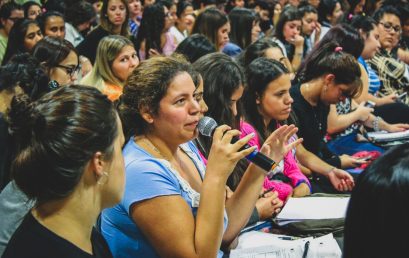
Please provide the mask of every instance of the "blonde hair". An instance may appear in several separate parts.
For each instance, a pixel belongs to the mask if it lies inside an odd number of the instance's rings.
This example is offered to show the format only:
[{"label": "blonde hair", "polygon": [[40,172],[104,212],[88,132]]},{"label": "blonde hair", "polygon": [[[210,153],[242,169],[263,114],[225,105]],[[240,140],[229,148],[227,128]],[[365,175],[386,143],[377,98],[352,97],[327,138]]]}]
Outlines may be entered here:
[{"label": "blonde hair", "polygon": [[109,83],[114,85],[123,86],[125,82],[120,80],[113,74],[112,67],[113,62],[120,53],[122,49],[126,46],[130,46],[134,47],[133,43],[128,39],[122,36],[118,35],[111,35],[105,37],[99,42],[98,47],[96,53],[96,60],[94,66],[89,74],[85,76],[81,83],[86,85],[95,87],[103,92],[105,89],[105,83]]}]

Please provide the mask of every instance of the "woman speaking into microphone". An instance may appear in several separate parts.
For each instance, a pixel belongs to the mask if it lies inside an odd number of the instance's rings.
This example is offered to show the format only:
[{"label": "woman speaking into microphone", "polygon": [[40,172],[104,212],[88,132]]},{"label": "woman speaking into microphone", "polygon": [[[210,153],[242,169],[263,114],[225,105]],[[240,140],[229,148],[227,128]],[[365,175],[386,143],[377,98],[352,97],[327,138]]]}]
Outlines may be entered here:
[{"label": "woman speaking into microphone", "polygon": [[[141,63],[129,78],[119,107],[126,134],[130,137],[123,151],[126,169],[126,183],[124,197],[120,204],[102,213],[102,231],[115,257],[220,257],[224,254],[218,250],[222,247],[228,247],[237,236],[249,217],[260,192],[265,174],[263,170],[254,165],[250,165],[235,193],[231,197],[226,199],[226,182],[237,161],[254,151],[254,148],[239,150],[245,144],[254,136],[250,135],[232,144],[231,139],[241,133],[237,130],[232,130],[226,125],[219,126],[214,132],[213,141],[206,168],[195,146],[192,142],[198,135],[197,125],[207,108],[202,98],[203,86],[200,77],[185,60],[175,57],[155,57]],[[279,162],[287,151],[297,145],[300,141],[287,145],[287,139],[297,131],[293,126],[283,126],[269,137],[261,151],[274,161]]]}]

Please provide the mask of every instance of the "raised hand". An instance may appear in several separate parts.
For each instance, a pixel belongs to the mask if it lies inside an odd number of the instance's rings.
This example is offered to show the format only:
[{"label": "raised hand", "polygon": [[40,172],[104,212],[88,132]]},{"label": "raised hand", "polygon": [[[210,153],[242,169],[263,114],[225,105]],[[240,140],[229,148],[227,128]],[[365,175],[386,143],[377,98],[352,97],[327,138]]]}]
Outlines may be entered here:
[{"label": "raised hand", "polygon": [[269,156],[273,160],[277,163],[281,161],[288,151],[294,148],[303,141],[302,137],[293,142],[288,144],[289,139],[299,130],[293,125],[283,125],[274,131],[265,141],[260,151],[264,154]]}]

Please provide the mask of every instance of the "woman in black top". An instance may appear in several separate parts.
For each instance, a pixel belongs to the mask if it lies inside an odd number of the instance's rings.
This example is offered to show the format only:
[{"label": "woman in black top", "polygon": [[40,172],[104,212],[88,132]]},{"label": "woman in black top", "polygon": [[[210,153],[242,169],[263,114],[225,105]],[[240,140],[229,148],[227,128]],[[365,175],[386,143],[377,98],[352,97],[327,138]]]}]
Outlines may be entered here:
[{"label": "woman in black top", "polygon": [[25,95],[16,98],[9,113],[11,128],[14,134],[19,136],[19,150],[11,169],[17,186],[30,198],[36,201],[36,205],[27,215],[10,240],[2,257],[33,257],[112,257],[105,240],[93,227],[101,210],[120,201],[124,187],[124,163],[121,151],[124,138],[120,121],[111,101],[96,89],[76,85],[69,87],[63,87],[45,95],[35,103],[30,103]]},{"label": "woman in black top", "polygon": [[[307,149],[328,163],[335,167],[352,167],[357,166],[363,162],[346,155],[338,156],[332,154],[328,149],[324,140],[327,130],[327,119],[330,104],[335,104],[347,97],[351,97],[359,94],[362,89],[360,78],[361,72],[358,64],[354,57],[343,52],[341,47],[336,44],[331,42],[319,48],[314,49],[301,66],[296,78],[297,84],[293,85],[290,91],[291,95],[294,100],[293,106],[293,110],[296,117],[296,123],[299,129],[298,135],[304,139],[303,145]],[[348,185],[353,185],[353,179],[352,177],[344,179]]]}]

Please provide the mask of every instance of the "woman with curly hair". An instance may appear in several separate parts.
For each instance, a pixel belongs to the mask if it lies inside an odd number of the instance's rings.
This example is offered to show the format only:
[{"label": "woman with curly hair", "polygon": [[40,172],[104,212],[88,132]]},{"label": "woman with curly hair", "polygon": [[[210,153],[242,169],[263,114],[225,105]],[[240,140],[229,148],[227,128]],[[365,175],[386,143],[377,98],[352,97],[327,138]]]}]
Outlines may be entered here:
[{"label": "woman with curly hair", "polygon": [[173,25],[174,21],[172,16],[168,8],[160,3],[156,3],[148,6],[144,9],[144,13],[136,40],[136,48],[138,52],[140,60],[144,60],[149,58],[151,56],[163,54],[167,56],[174,52],[176,48],[175,38],[169,32],[170,27]]}]

